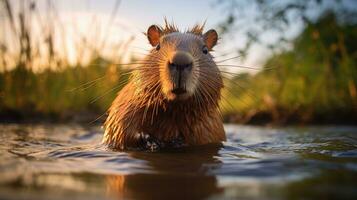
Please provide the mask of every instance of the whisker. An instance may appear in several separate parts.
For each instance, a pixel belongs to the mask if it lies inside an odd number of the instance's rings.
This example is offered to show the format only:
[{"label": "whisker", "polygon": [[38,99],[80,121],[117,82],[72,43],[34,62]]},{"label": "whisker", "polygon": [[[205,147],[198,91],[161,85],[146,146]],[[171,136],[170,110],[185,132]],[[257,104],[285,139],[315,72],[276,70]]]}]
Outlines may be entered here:
[{"label": "whisker", "polygon": [[232,60],[237,58],[241,58],[241,55],[237,56],[225,59],[217,61],[215,62],[218,63],[222,63],[226,61]]},{"label": "whisker", "polygon": [[135,52],[136,53],[143,55],[143,58],[139,60],[142,60],[140,61],[147,60],[149,58],[153,58],[158,59],[154,61],[163,61],[163,58],[157,55],[153,54],[149,54],[145,53]]},{"label": "whisker", "polygon": [[[217,64],[217,67],[234,67],[247,69],[256,70],[269,70],[276,69],[276,67],[263,67],[259,68],[246,66],[242,65],[226,64]],[[210,64],[211,60],[203,58],[197,58],[199,59],[194,60],[200,64],[198,65],[205,64]]]},{"label": "whisker", "polygon": [[258,68],[245,66],[241,65],[225,64],[216,65],[219,67],[234,67],[247,69],[258,70],[268,70],[275,69],[277,68],[271,67],[266,67]]},{"label": "whisker", "polygon": [[100,119],[107,114],[109,113],[105,112],[93,120],[88,123],[88,125],[90,125],[96,122]]},{"label": "whisker", "polygon": [[67,90],[67,92],[73,92],[80,89],[82,90],[86,89],[91,86],[95,84],[99,81],[104,79],[105,77],[106,79],[107,74],[104,74],[106,75],[100,77],[88,82],[82,84],[74,88]]},{"label": "whisker", "polygon": [[[223,76],[223,78],[227,78],[225,79],[231,82],[229,83],[231,83],[244,91],[252,98],[256,100],[260,99],[256,96],[256,95],[239,84],[233,81],[233,80]],[[213,80],[210,75],[206,73],[201,71],[201,75],[205,77],[205,79],[211,79],[210,81],[214,81],[213,82],[216,80]],[[235,93],[230,90],[233,88],[229,88],[228,85],[226,85],[224,86],[228,89],[227,91],[231,93],[235,98],[239,99],[239,97],[238,97],[234,94]]]},{"label": "whisker", "polygon": [[117,89],[121,86],[116,86],[112,88],[113,89],[108,90],[102,95],[95,98],[90,101],[90,105],[91,104],[102,98],[106,95],[115,90],[116,89]]},{"label": "whisker", "polygon": [[90,104],[91,104],[102,98],[111,92],[121,87],[123,87],[123,85],[125,85],[129,79],[127,80],[128,79],[125,79],[121,81],[118,83],[119,84],[110,89],[105,91],[103,94],[97,97],[93,98],[90,102]]},{"label": "whisker", "polygon": [[138,63],[112,63],[115,65],[121,65],[125,66],[130,65],[145,65],[156,64],[156,62],[140,62]]},{"label": "whisker", "polygon": [[[220,53],[216,51],[213,53],[213,57],[215,58],[226,57],[233,54],[236,54],[236,52],[230,52],[219,54]],[[215,55],[216,54],[218,55]]]}]

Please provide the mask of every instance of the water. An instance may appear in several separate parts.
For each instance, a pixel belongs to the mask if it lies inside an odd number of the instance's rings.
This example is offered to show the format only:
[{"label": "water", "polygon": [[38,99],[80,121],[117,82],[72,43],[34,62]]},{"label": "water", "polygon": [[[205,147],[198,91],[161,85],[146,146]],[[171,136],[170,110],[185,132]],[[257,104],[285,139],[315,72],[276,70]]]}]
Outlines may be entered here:
[{"label": "water", "polygon": [[0,199],[171,199],[331,199],[357,199],[357,127],[306,127],[272,128],[226,125],[228,141],[221,146],[207,146],[153,153],[145,152],[116,152],[108,150],[100,144],[102,133],[101,127],[93,127],[74,125],[14,125],[0,125]]}]

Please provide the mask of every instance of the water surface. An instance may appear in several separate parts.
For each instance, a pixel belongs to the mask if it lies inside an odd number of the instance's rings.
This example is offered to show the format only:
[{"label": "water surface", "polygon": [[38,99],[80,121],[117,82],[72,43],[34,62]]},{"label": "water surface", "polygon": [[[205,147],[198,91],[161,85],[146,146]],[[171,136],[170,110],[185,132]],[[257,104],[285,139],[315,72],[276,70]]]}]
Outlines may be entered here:
[{"label": "water surface", "polygon": [[228,141],[221,146],[213,145],[152,153],[146,152],[117,152],[108,150],[100,144],[102,133],[101,128],[96,126],[64,125],[28,125],[9,124],[0,126],[0,199],[171,199],[357,199],[357,127],[306,127],[270,128],[247,126],[225,125]]}]

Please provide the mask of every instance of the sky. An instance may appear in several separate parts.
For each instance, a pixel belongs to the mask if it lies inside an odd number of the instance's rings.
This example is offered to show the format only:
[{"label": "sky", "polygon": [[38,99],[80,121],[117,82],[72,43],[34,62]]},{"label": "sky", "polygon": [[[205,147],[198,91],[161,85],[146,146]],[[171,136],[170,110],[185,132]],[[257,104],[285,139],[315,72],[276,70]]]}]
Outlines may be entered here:
[{"label": "sky", "polygon": [[[108,49],[114,48],[131,39],[133,39],[129,46],[125,46],[120,53],[112,56],[125,57],[132,54],[139,57],[143,55],[147,49],[151,48],[146,38],[143,34],[151,24],[163,24],[165,16],[170,21],[174,22],[183,30],[196,24],[206,21],[206,30],[217,27],[225,18],[226,11],[216,6],[217,0],[196,0],[192,1],[184,0],[179,1],[169,0],[124,0],[120,1],[119,8],[111,26],[108,25],[110,21],[110,17],[116,4],[117,0],[64,0],[58,1],[36,0],[37,6],[41,14],[42,21],[52,21],[57,24],[61,24],[62,30],[56,30],[54,36],[63,38],[57,40],[57,51],[61,52],[73,62],[79,56],[75,46],[78,41],[85,36],[88,40],[96,42],[106,40]],[[238,46],[242,46],[244,36],[238,32],[232,37],[222,37],[219,43],[215,48],[215,55],[228,54],[228,57],[238,56],[235,52]],[[261,46],[253,46],[247,59],[243,61],[238,59],[231,60],[224,64],[236,64],[254,67],[261,67],[264,60],[270,55],[269,51]],[[39,28],[44,24],[34,22],[33,29],[34,34],[43,34],[43,30]],[[48,2],[51,2],[56,11],[55,15],[48,7]],[[20,4],[15,4],[15,9],[19,10]],[[15,0],[10,2],[21,2],[21,0]],[[295,32],[300,29],[296,25]],[[2,30],[2,34],[7,31]],[[62,35],[66,35],[65,40]]]},{"label": "sky", "polygon": [[[219,10],[213,8],[214,1],[204,0],[187,1],[159,0],[148,1],[146,0],[121,0],[119,10],[117,17],[133,25],[131,28],[142,31],[145,31],[148,26],[154,23],[162,23],[164,17],[174,20],[180,27],[186,27],[207,20],[208,27],[212,26],[222,19],[222,16]],[[109,14],[116,2],[116,0],[105,0],[101,1],[95,0],[74,1],[67,0],[63,0],[59,3],[60,10],[64,10],[71,9],[72,12],[87,12],[105,14]]]},{"label": "sky", "polygon": [[[119,27],[120,37],[112,36],[114,40],[126,40],[132,36],[136,37],[135,38],[132,44],[132,51],[138,51],[137,47],[147,49],[151,48],[144,34],[149,26],[153,24],[163,24],[165,18],[174,23],[183,30],[196,24],[206,22],[206,30],[217,27],[224,19],[224,12],[220,9],[214,8],[215,0],[208,1],[204,0],[187,1],[159,0],[148,1],[142,0],[122,0],[120,3],[119,11],[116,16],[115,27]],[[83,18],[91,18],[89,17],[84,17],[90,13],[102,17],[104,21],[108,21],[109,16],[116,2],[115,0],[108,0],[100,1],[96,0],[80,1],[74,1],[65,0],[58,3],[58,9],[62,12],[67,12],[71,15],[75,15],[83,21]],[[217,54],[225,54],[231,50],[234,51],[234,46],[226,44],[233,44],[232,41],[225,42],[223,37],[215,50]],[[261,60],[262,56],[251,56],[244,64],[258,64]],[[258,48],[254,51],[260,53],[264,49]],[[234,41],[235,44],[239,44],[242,41]],[[240,62],[240,60],[235,60],[235,62]],[[236,55],[232,53],[231,57]]]}]

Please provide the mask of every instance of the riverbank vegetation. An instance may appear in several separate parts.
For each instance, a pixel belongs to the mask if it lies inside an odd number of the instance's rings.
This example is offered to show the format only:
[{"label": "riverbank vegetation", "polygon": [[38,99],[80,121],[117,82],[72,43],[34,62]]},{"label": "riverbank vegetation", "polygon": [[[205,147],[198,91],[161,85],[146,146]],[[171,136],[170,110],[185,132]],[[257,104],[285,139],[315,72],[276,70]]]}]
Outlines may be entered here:
[{"label": "riverbank vegetation", "polygon": [[226,114],[230,120],[239,122],[260,121],[280,123],[307,123],[311,122],[318,123],[353,123],[357,121],[357,46],[354,41],[357,36],[357,25],[339,22],[333,13],[327,13],[315,22],[308,24],[300,35],[292,41],[292,48],[274,55],[269,58],[264,65],[267,68],[254,75],[244,74],[239,75],[234,78],[234,83],[245,87],[243,91],[237,87],[235,91],[236,95],[227,97],[233,106],[227,106]]},{"label": "riverbank vegetation", "polygon": [[[268,58],[261,71],[255,74],[244,73],[232,76],[226,83],[229,89],[224,91],[224,97],[222,103],[222,113],[226,122],[245,123],[273,123],[277,124],[294,123],[353,123],[357,121],[357,55],[355,38],[357,38],[357,24],[351,21],[340,21],[333,12],[325,12],[317,20],[307,23],[300,34],[290,42],[290,48],[275,53]],[[5,42],[2,37],[0,53],[0,118],[1,122],[25,120],[76,121],[86,122],[101,121],[106,110],[117,93],[128,79],[130,69],[117,64],[122,61],[119,56],[108,58],[102,54],[106,45],[92,46],[88,44],[88,38],[84,37],[77,45],[78,49],[87,49],[87,62],[80,62],[70,63],[58,54],[54,45],[58,43],[51,28],[53,24],[47,24],[45,34],[40,36],[33,34],[30,25],[25,23],[25,19],[38,15],[34,1],[25,3],[19,15],[14,15],[10,1],[2,1],[1,12],[6,13],[4,27],[14,35],[15,43]],[[41,70],[33,70],[40,56],[49,65]],[[118,55],[130,42],[115,45],[118,49],[110,49]],[[41,46],[37,45],[36,40],[45,41]],[[84,54],[78,54],[78,61],[82,58]],[[15,63],[13,68],[9,68],[9,63]],[[105,41],[93,41],[101,44]]]}]

